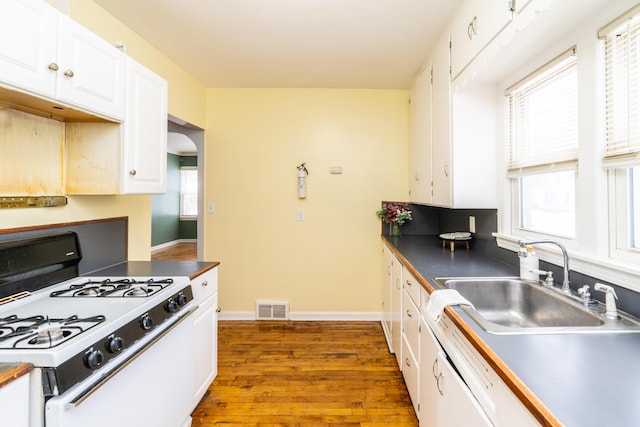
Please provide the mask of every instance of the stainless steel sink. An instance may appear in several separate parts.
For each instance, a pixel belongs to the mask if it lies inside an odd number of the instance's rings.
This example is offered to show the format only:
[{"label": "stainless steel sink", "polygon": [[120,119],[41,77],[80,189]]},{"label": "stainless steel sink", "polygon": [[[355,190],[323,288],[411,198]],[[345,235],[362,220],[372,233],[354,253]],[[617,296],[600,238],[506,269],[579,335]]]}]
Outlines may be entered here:
[{"label": "stainless steel sink", "polygon": [[621,312],[621,319],[609,319],[604,316],[604,307],[598,303],[585,304],[560,292],[537,283],[527,283],[516,278],[504,277],[476,277],[474,278],[439,278],[433,279],[440,288],[455,289],[474,305],[475,309],[464,307],[461,308],[488,333],[500,334],[586,333],[607,332],[640,332],[640,321]]}]

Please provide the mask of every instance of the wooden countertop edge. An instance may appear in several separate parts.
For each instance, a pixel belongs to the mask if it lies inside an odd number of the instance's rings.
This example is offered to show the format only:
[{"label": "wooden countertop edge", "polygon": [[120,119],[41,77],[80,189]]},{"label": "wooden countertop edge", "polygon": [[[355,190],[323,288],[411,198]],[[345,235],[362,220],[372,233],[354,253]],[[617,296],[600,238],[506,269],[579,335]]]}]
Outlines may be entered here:
[{"label": "wooden countertop edge", "polygon": [[[451,307],[446,307],[444,312],[495,371],[510,389],[530,412],[538,422],[547,427],[555,427],[563,425],[531,390],[508,367],[491,349],[468,325]],[[431,294],[435,289],[431,285],[391,243],[390,248],[403,264],[414,276],[423,287]]]},{"label": "wooden countertop edge", "polygon": [[33,365],[30,363],[22,363],[6,370],[6,371],[0,374],[0,388],[1,388],[9,384],[13,381],[28,373],[33,369]]},{"label": "wooden countertop edge", "polygon": [[189,280],[193,280],[199,276],[212,269],[220,265],[220,262],[212,262],[211,264],[195,272],[189,276]]}]

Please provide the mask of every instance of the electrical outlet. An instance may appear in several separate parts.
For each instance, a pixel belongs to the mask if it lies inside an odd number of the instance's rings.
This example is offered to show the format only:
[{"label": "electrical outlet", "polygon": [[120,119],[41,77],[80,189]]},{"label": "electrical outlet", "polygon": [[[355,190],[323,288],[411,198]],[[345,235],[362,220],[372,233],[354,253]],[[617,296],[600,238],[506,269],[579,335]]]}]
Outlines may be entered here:
[{"label": "electrical outlet", "polygon": [[208,202],[208,204],[207,209],[209,214],[211,214],[215,213],[215,202]]},{"label": "electrical outlet", "polygon": [[475,221],[475,216],[469,216],[469,230],[471,233],[475,233],[476,232]]},{"label": "electrical outlet", "polygon": [[296,220],[302,222],[300,221],[304,221],[304,209],[301,208],[297,210],[296,215]]}]

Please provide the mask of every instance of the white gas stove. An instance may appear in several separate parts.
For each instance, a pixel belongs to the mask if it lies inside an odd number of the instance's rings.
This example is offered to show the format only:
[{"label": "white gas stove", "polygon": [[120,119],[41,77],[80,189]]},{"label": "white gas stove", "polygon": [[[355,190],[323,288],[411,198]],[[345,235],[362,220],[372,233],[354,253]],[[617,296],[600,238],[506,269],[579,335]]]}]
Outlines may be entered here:
[{"label": "white gas stove", "polygon": [[[163,361],[142,356],[162,339],[169,348],[185,345],[189,330],[177,326],[196,309],[188,277],[77,277],[77,266],[81,258],[76,236],[73,232],[59,235],[0,243],[0,259],[7,260],[0,268],[0,362],[13,363],[27,362],[34,365],[30,409],[33,426],[107,425],[108,413],[105,398],[90,397],[107,383],[115,382],[116,375],[135,360],[136,372],[148,372],[151,365],[160,370]],[[146,373],[139,378],[131,377],[131,391],[124,387],[121,393],[135,398],[137,383],[142,382],[145,390],[154,390],[155,379]],[[124,401],[125,413],[124,425],[140,425],[155,419],[138,416],[132,408],[128,416]],[[161,425],[174,426],[184,425],[182,419],[163,415]],[[187,380],[182,387],[188,392],[191,385]],[[62,277],[66,280],[51,284]],[[175,349],[176,354],[187,350]],[[163,374],[156,371],[155,376],[159,377]]]}]

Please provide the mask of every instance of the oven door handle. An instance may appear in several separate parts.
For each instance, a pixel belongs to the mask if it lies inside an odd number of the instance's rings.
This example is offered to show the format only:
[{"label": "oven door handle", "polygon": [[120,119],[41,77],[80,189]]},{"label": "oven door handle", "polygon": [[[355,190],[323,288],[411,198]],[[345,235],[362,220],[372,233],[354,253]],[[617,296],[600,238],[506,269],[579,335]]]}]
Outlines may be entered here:
[{"label": "oven door handle", "polygon": [[184,314],[166,329],[148,343],[136,351],[122,363],[116,366],[111,370],[103,374],[100,378],[89,385],[72,400],[64,406],[68,409],[77,407],[103,385],[104,385],[106,381],[118,373],[143,354],[144,352],[174,329],[194,313],[198,309],[198,305],[186,310]]}]

